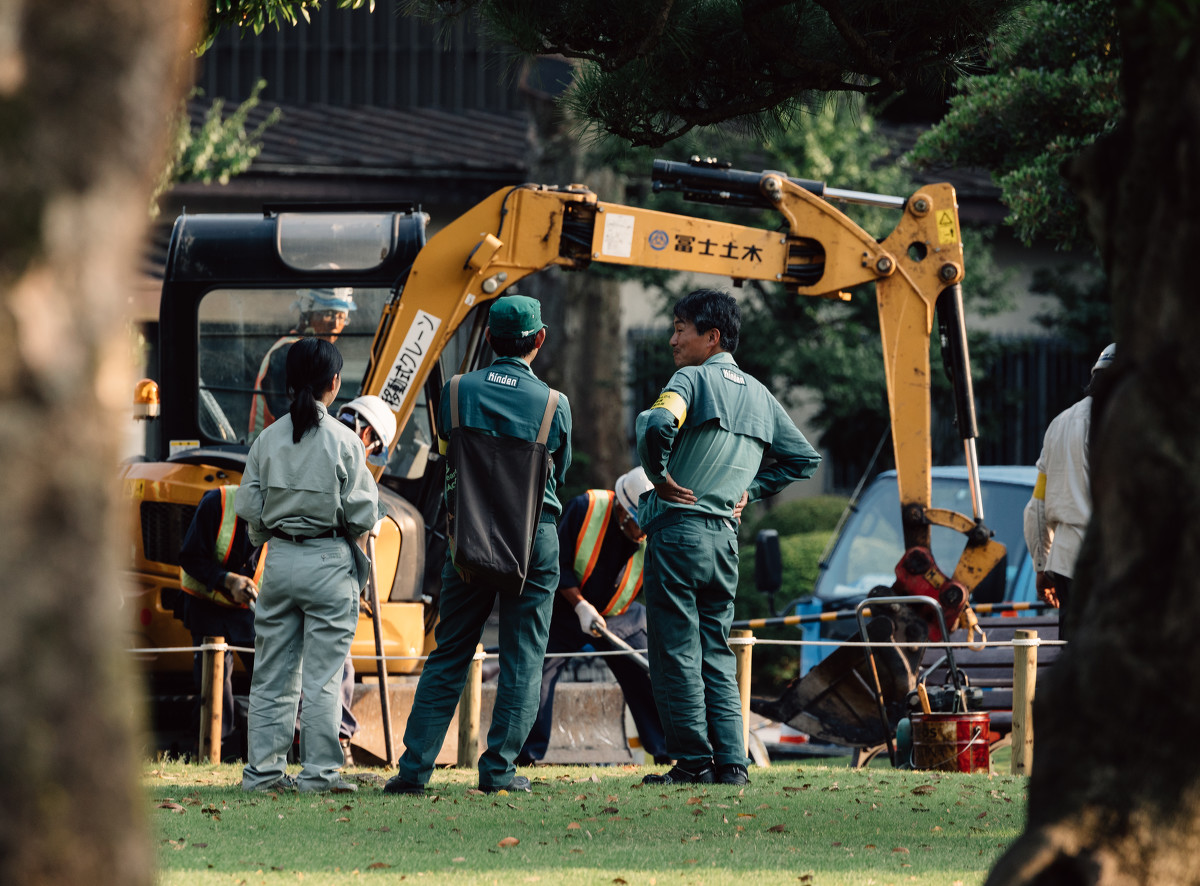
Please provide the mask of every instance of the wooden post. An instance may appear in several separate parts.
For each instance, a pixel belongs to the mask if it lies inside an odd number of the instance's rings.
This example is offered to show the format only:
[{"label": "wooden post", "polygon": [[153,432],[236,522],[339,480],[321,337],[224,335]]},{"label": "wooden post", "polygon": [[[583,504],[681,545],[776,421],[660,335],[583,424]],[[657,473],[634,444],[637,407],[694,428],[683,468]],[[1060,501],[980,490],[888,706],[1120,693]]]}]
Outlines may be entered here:
[{"label": "wooden post", "polygon": [[1013,692],[1011,770],[1013,775],[1028,775],[1032,769],[1034,730],[1032,716],[1032,706],[1035,694],[1037,665],[1037,630],[1015,630],[1014,637]]},{"label": "wooden post", "polygon": [[743,750],[749,757],[750,738],[750,691],[752,668],[753,633],[749,630],[732,630],[729,639],[743,641],[732,645],[737,667],[737,678],[741,707],[743,727]]},{"label": "wooden post", "polygon": [[480,644],[469,666],[467,680],[460,699],[458,710],[459,740],[456,768],[472,768],[477,764],[482,697],[482,659],[484,647]]},{"label": "wooden post", "polygon": [[[220,763],[221,759],[225,649],[221,648],[206,648],[203,653],[200,730],[198,748],[200,759],[212,763]],[[202,641],[206,647],[218,646],[225,647],[225,638],[208,636]]]}]

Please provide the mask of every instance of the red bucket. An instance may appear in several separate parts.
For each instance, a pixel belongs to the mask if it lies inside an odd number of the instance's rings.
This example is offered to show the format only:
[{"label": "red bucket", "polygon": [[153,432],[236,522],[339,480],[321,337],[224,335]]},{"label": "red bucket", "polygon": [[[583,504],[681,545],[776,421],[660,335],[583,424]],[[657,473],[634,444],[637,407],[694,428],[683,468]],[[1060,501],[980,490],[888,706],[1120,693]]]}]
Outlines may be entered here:
[{"label": "red bucket", "polygon": [[989,736],[990,721],[988,712],[967,713],[916,713],[911,716],[913,731],[913,765],[916,770],[939,770],[971,773],[990,771]]}]

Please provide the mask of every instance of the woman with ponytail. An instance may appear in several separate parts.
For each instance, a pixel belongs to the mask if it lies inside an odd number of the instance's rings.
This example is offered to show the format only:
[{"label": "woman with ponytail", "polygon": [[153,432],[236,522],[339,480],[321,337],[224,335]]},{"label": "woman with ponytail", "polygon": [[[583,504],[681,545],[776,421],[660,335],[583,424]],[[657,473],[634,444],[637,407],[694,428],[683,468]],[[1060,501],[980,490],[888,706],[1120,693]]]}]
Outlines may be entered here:
[{"label": "woman with ponytail", "polygon": [[[381,518],[376,482],[366,468],[364,447],[353,431],[327,413],[341,386],[342,357],[333,343],[317,338],[304,338],[290,346],[285,363],[290,413],[267,427],[251,447],[236,502],[237,514],[245,520],[254,544],[269,542],[255,617],[255,661],[248,716],[248,763],[243,772],[244,790],[351,791],[356,787],[340,778],[344,757],[338,738],[340,680],[358,619],[358,598],[370,566],[356,541]],[[286,774],[286,756],[291,746],[301,692],[305,699],[300,715],[301,772],[294,780]]]}]

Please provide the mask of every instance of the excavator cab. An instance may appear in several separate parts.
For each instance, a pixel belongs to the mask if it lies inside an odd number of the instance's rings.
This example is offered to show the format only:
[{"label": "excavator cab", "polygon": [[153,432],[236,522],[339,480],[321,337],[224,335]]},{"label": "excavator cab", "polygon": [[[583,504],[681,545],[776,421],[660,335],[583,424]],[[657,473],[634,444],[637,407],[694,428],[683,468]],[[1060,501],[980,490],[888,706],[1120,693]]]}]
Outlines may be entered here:
[{"label": "excavator cab", "polygon": [[[252,214],[182,215],[174,225],[165,266],[157,341],[149,356],[148,374],[157,382],[158,417],[147,415],[145,455],[124,465],[124,482],[137,531],[132,549],[134,648],[153,650],[191,646],[191,638],[174,615],[180,545],[199,500],[207,490],[239,481],[253,437],[287,408],[280,368],[271,356],[302,335],[325,335],[344,355],[343,388],[334,408],[357,395],[386,304],[395,298],[409,268],[425,243],[427,216],[412,207],[279,207]],[[442,493],[431,416],[423,389],[414,419],[405,425],[381,477],[381,497],[388,510],[376,546],[385,656],[422,656],[437,580],[426,582],[426,526],[436,521]],[[377,670],[371,617],[364,612],[353,648],[356,671],[370,674]],[[152,669],[191,675],[192,660],[189,652],[145,652]],[[407,674],[419,669],[418,660],[391,660],[390,671]],[[442,357],[454,361],[462,350],[450,343]]]}]

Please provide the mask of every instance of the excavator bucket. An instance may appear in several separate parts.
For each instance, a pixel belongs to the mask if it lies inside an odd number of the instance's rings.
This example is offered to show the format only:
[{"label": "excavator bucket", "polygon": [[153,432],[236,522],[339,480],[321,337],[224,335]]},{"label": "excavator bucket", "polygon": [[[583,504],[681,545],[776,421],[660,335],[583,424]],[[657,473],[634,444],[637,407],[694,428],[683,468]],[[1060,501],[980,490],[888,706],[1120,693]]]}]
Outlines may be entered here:
[{"label": "excavator bucket", "polygon": [[[907,714],[906,695],[916,686],[916,671],[923,647],[899,645],[894,647],[872,647],[887,724],[885,735],[874,675],[865,647],[842,646],[803,676],[791,681],[777,700],[751,699],[751,711],[806,733],[819,740],[851,747],[871,747],[884,744],[893,733],[899,720]],[[929,625],[913,607],[890,605],[872,606],[873,616],[867,625],[867,635],[872,642],[919,643],[929,637]]]}]

